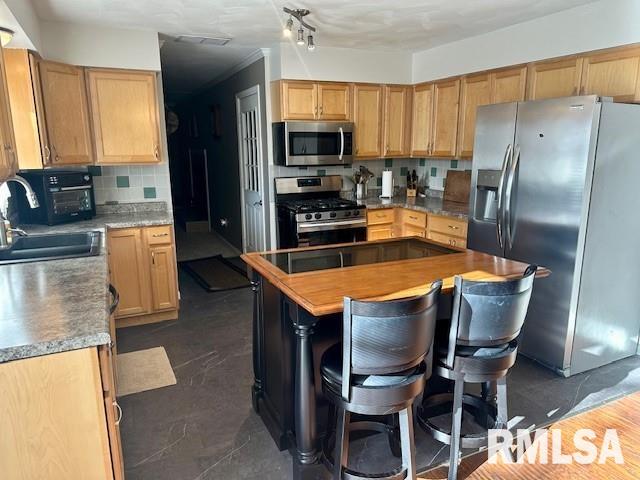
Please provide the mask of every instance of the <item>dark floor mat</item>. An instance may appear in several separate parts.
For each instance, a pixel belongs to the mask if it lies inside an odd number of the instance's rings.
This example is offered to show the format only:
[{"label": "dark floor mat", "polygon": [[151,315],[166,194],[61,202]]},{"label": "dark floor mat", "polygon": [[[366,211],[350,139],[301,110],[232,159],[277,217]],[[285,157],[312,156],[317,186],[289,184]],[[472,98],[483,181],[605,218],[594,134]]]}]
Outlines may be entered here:
[{"label": "dark floor mat", "polygon": [[246,276],[246,267],[242,267],[243,262],[239,257],[227,258],[218,255],[211,257],[181,262],[179,264],[182,269],[189,274],[207,291],[213,292],[250,287],[250,282]]}]

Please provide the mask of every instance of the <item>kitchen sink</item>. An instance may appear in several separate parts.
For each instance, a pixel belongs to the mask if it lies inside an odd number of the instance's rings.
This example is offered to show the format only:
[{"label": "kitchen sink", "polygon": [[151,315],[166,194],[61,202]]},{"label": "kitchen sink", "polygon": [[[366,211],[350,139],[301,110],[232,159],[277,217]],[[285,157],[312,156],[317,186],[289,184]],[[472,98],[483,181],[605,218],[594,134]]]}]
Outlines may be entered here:
[{"label": "kitchen sink", "polygon": [[14,237],[13,242],[9,248],[0,250],[0,265],[69,258],[73,258],[100,255],[101,232],[97,231],[88,232],[49,234]]}]

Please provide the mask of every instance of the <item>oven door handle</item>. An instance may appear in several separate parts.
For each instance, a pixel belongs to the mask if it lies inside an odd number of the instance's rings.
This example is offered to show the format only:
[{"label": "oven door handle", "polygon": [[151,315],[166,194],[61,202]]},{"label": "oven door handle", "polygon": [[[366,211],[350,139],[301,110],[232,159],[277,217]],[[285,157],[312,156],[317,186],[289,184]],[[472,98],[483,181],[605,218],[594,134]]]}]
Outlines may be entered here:
[{"label": "oven door handle", "polygon": [[342,161],[343,160],[344,150],[344,132],[342,127],[339,128],[341,143],[339,156],[339,160]]},{"label": "oven door handle", "polygon": [[67,191],[84,190],[88,190],[92,188],[91,186],[87,185],[85,186],[79,186],[63,187],[59,187],[59,191]]},{"label": "oven door handle", "polygon": [[298,233],[322,231],[325,230],[335,230],[366,227],[366,218],[358,219],[346,221],[324,222],[304,223],[298,224],[297,229]]}]

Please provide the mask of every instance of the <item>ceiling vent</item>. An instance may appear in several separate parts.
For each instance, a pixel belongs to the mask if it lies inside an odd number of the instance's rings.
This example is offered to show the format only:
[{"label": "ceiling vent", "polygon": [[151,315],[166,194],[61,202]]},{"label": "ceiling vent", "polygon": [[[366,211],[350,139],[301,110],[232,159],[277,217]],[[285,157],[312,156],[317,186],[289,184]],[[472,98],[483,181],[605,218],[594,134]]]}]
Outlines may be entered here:
[{"label": "ceiling vent", "polygon": [[226,45],[232,39],[225,37],[211,37],[201,36],[185,35],[181,35],[175,38],[176,43],[177,42],[195,44],[209,45],[222,46]]}]

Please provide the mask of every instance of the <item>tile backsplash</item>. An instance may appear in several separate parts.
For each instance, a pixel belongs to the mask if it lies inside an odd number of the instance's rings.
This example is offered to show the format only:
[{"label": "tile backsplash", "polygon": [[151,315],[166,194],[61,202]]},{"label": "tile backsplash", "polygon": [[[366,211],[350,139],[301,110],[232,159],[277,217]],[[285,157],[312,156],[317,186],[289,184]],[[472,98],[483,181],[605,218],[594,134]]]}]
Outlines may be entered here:
[{"label": "tile backsplash", "polygon": [[147,166],[119,166],[89,167],[89,171],[93,174],[93,178],[96,204],[101,205],[114,202],[124,203],[141,202],[151,202],[164,201],[171,206],[171,197],[169,171],[168,164],[164,163],[159,165]]},{"label": "tile backsplash", "polygon": [[445,183],[448,170],[471,170],[471,160],[463,160],[412,158],[409,159],[381,159],[357,161],[352,165],[347,166],[293,167],[273,166],[273,177],[340,175],[344,177],[343,190],[353,190],[352,173],[362,165],[368,168],[375,175],[368,186],[372,187],[381,186],[382,172],[388,169],[393,170],[396,186],[406,186],[406,173],[415,169],[419,179],[419,184],[434,190],[444,190]]}]

